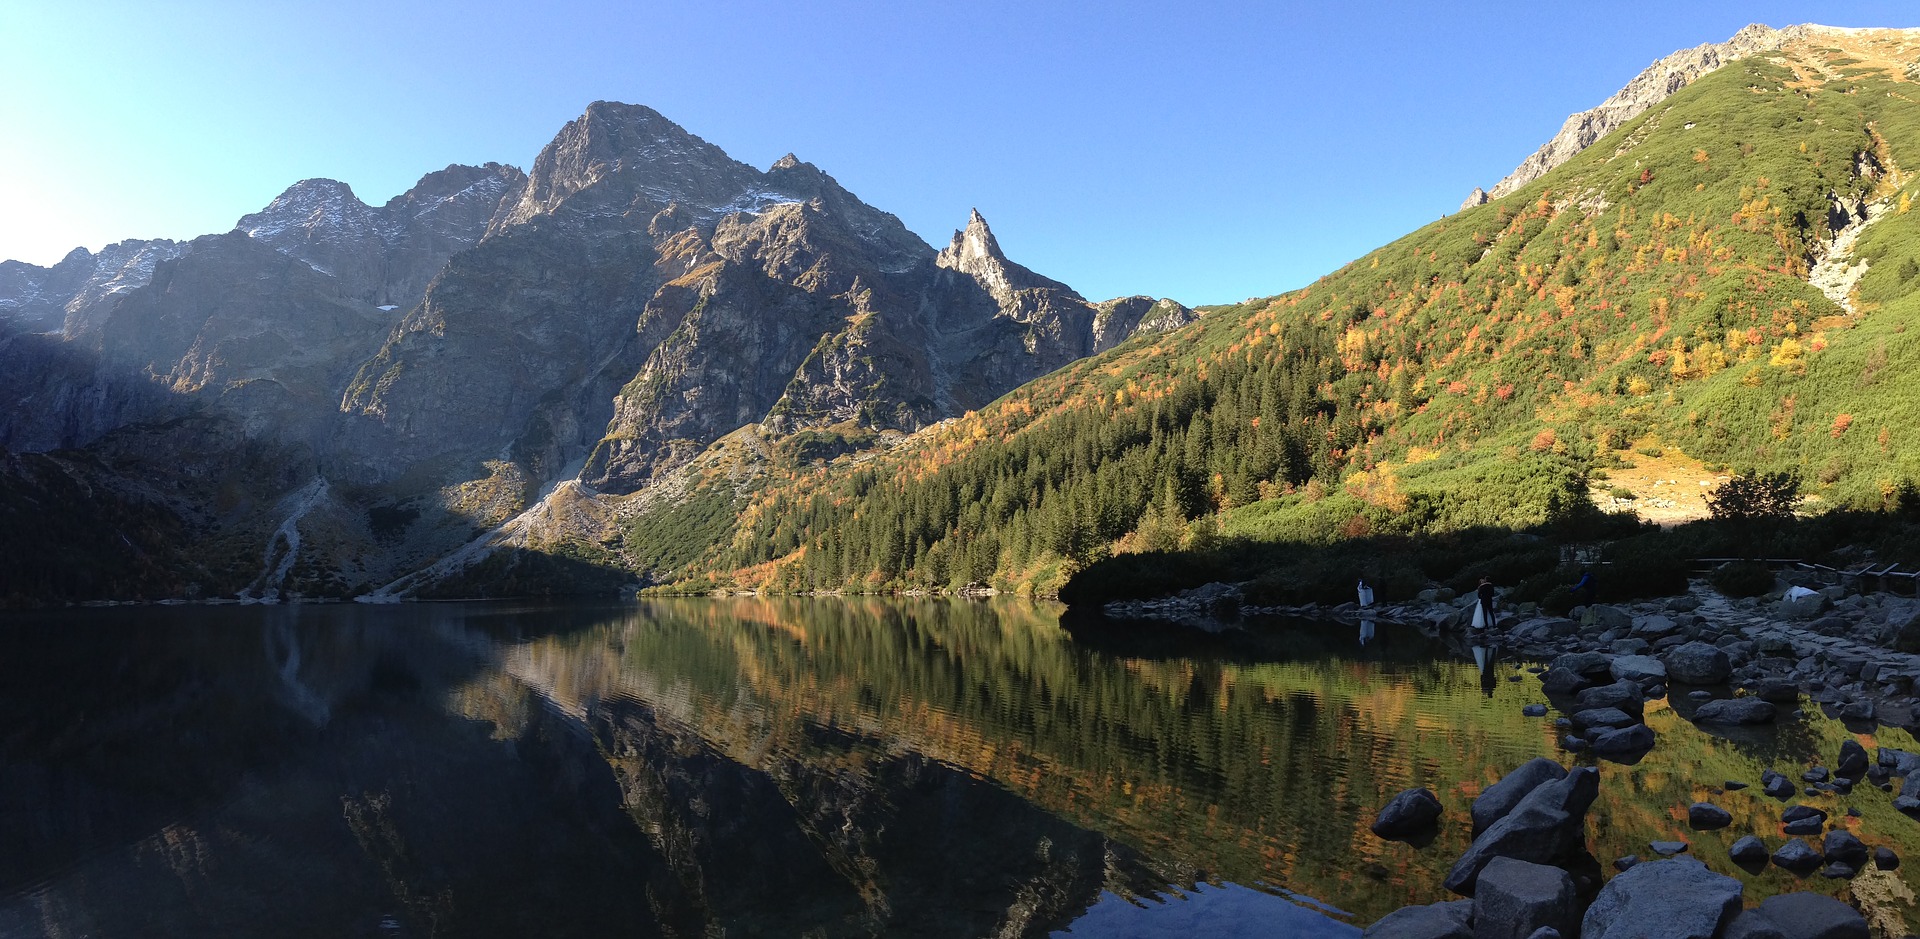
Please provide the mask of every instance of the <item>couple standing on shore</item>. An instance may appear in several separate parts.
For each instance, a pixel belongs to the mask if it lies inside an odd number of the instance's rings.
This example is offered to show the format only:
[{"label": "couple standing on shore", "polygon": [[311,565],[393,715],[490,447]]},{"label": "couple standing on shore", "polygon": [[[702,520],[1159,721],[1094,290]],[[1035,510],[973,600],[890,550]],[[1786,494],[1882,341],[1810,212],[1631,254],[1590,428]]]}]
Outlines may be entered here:
[{"label": "couple standing on shore", "polygon": [[1497,596],[1496,590],[1488,576],[1481,576],[1479,580],[1473,618],[1471,625],[1476,631],[1497,626],[1497,614],[1496,610]]}]

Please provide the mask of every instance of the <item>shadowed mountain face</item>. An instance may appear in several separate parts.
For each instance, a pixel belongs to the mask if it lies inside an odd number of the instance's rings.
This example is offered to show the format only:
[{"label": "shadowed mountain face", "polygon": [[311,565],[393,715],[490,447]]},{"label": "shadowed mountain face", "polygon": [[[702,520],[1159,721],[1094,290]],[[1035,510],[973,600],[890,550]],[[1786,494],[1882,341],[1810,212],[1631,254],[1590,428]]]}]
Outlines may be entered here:
[{"label": "shadowed mountain face", "polygon": [[[247,482],[238,497],[195,477],[166,480],[163,510],[206,520],[205,538],[249,544],[266,568],[282,547],[298,556],[292,584],[263,570],[227,572],[266,591],[362,592],[423,566],[535,504],[549,485],[577,479],[587,499],[635,492],[743,426],[774,437],[833,426],[906,433],[985,404],[1016,385],[1145,330],[1173,329],[1193,316],[1177,304],[1134,298],[1097,304],[1006,259],[978,212],[941,253],[811,165],[787,156],[762,173],[641,106],[598,102],[563,129],[526,172],[500,165],[446,167],[378,208],[331,179],[302,180],[228,233],[182,242],[124,242],[95,254],[79,251],[52,268],[0,263],[0,446],[16,452],[142,447],[160,471],[192,438],[153,431],[186,420],[228,422],[247,443],[280,454],[273,484]],[[317,502],[295,496],[322,479]]]}]

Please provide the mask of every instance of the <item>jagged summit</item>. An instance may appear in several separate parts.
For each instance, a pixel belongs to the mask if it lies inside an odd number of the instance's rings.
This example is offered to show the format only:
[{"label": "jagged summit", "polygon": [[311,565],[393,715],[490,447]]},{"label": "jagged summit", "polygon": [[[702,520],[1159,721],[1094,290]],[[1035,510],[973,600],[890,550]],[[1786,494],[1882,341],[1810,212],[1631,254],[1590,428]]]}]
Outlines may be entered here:
[{"label": "jagged summit", "polygon": [[940,252],[936,263],[943,267],[962,269],[986,260],[1005,260],[1005,256],[986,221],[977,208],[972,208],[966,228],[955,231],[949,246]]}]

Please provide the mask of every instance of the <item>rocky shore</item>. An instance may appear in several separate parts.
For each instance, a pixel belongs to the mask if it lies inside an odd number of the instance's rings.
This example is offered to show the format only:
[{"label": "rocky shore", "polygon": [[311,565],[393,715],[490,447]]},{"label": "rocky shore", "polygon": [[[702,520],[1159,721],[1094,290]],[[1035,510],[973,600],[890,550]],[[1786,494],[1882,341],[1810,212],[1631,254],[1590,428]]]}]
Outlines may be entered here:
[{"label": "rocky shore", "polygon": [[[1867,923],[1879,879],[1891,878],[1897,893],[1899,858],[1885,846],[1871,850],[1825,810],[1793,800],[1879,789],[1901,812],[1920,820],[1920,756],[1882,747],[1875,757],[1849,739],[1829,766],[1793,767],[1797,780],[1769,769],[1760,779],[1716,781],[1715,793],[1756,786],[1783,805],[1777,837],[1745,836],[1727,848],[1730,860],[1752,873],[1775,865],[1798,874],[1862,880],[1852,893],[1867,913],[1819,893],[1789,893],[1746,908],[1741,881],[1714,872],[1689,855],[1686,841],[1649,843],[1650,861],[1621,857],[1610,880],[1586,850],[1585,812],[1598,793],[1605,761],[1631,764],[1657,745],[1656,733],[1642,721],[1645,701],[1670,697],[1675,713],[1706,728],[1770,723],[1810,705],[1864,733],[1878,724],[1914,728],[1920,687],[1920,656],[1900,650],[1920,647],[1920,600],[1835,586],[1782,583],[1768,596],[1731,600],[1701,582],[1682,595],[1628,604],[1579,607],[1560,617],[1521,603],[1503,612],[1495,629],[1471,629],[1472,600],[1435,587],[1411,601],[1368,606],[1259,607],[1245,604],[1237,585],[1213,584],[1171,598],[1109,605],[1108,616],[1175,622],[1212,631],[1234,628],[1245,616],[1269,615],[1345,621],[1393,621],[1469,646],[1494,647],[1505,659],[1528,661],[1544,698],[1561,716],[1554,718],[1562,754],[1588,750],[1601,764],[1571,769],[1544,755],[1514,770],[1471,804],[1472,846],[1457,860],[1444,886],[1467,899],[1403,908],[1365,930],[1373,939],[1573,939],[1864,939],[1907,935],[1899,916]],[[1433,792],[1409,789],[1383,808],[1372,829],[1380,837],[1422,844],[1447,820]],[[1732,816],[1717,804],[1701,802],[1683,808],[1695,831],[1727,827]],[[1548,703],[1528,705],[1528,715],[1547,718]]]},{"label": "rocky shore", "polygon": [[[1163,621],[1211,631],[1232,628],[1251,615],[1354,621],[1365,618],[1412,625],[1431,635],[1453,635],[1470,642],[1498,645],[1505,657],[1548,661],[1572,653],[1592,653],[1614,659],[1634,657],[1621,666],[1644,688],[1682,683],[1707,692],[1705,698],[1735,700],[1746,697],[1789,706],[1803,693],[1832,718],[1920,729],[1920,655],[1901,649],[1920,649],[1920,599],[1820,585],[1810,596],[1788,598],[1789,583],[1760,598],[1729,599],[1700,581],[1685,594],[1628,604],[1576,607],[1566,616],[1551,615],[1528,603],[1502,609],[1497,629],[1470,636],[1471,598],[1456,598],[1450,589],[1430,588],[1411,601],[1361,608],[1356,604],[1263,607],[1244,603],[1239,585],[1214,583],[1163,599],[1109,603],[1104,612],[1114,618]],[[1548,675],[1547,691],[1573,693],[1597,682]],[[1760,710],[1742,703],[1732,707],[1753,717]],[[1589,664],[1595,678],[1612,670]]]}]

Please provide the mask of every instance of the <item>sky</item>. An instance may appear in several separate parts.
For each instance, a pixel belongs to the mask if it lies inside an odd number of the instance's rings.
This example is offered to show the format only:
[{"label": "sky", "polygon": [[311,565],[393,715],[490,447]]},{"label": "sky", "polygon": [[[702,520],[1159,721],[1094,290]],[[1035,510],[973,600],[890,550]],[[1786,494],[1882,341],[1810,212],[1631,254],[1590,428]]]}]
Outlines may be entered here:
[{"label": "sky", "polygon": [[365,202],[380,204],[448,163],[506,162],[525,168],[562,125],[600,98],[646,104],[743,161],[763,168],[792,151],[939,247],[977,206],[1010,257],[1095,299],[1144,293],[1194,304],[1229,302],[1291,290],[1456,208],[1474,185],[1490,187],[1556,132],[1568,114],[1597,104],[1655,59],[1679,48],[1724,40],[1747,23],[1920,26],[1911,2],[1613,2],[1145,3],[686,0],[682,2],[354,3],[0,0],[0,257],[50,265],[76,246],[94,249],[127,238],[185,238],[226,230],[297,180],[318,176],[346,181]]}]

